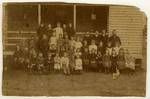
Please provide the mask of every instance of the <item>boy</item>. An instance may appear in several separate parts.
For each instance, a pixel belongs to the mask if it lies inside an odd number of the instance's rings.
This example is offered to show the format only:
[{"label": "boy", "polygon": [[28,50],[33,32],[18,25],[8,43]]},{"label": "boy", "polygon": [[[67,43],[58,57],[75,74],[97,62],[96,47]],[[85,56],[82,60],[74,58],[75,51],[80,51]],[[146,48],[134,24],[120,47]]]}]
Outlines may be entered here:
[{"label": "boy", "polygon": [[37,65],[38,71],[41,75],[44,71],[45,72],[44,62],[44,58],[42,53],[40,51],[37,58]]},{"label": "boy", "polygon": [[90,58],[90,69],[93,71],[98,71],[97,58],[97,53],[95,53],[95,49],[92,49],[90,55],[89,54]]},{"label": "boy", "polygon": [[83,65],[83,69],[86,71],[88,71],[89,67],[89,53],[88,48],[84,48],[83,52],[82,53]]}]

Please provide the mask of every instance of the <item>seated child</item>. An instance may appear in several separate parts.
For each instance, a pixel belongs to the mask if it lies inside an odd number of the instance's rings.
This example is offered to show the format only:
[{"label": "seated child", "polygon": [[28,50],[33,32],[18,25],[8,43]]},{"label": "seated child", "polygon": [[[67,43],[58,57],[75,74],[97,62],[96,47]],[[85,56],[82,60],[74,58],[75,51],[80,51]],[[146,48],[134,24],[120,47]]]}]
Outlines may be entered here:
[{"label": "seated child", "polygon": [[135,70],[135,58],[132,56],[131,55],[128,49],[127,48],[125,58],[126,64],[125,65],[127,69],[128,69],[131,74],[133,74]]},{"label": "seated child", "polygon": [[89,54],[90,60],[90,69],[93,71],[98,71],[97,58],[97,53],[95,53],[95,49],[93,48],[91,51],[90,56]]},{"label": "seated child", "polygon": [[75,61],[75,72],[79,74],[80,74],[83,68],[82,67],[82,60],[79,55],[77,55]]},{"label": "seated child", "polygon": [[115,49],[112,50],[111,61],[111,68],[113,75],[113,79],[115,79],[120,75],[117,75],[118,71],[118,67],[117,60],[118,56],[117,58],[117,54],[115,50]]},{"label": "seated child", "polygon": [[62,58],[61,59],[61,66],[63,69],[63,73],[66,75],[70,75],[69,60],[68,56],[66,52],[64,52],[64,54]]},{"label": "seated child", "polygon": [[117,62],[119,71],[120,71],[120,73],[124,72],[125,68],[125,60],[124,49],[122,47],[119,51]]},{"label": "seated child", "polygon": [[82,44],[79,37],[77,37],[75,44],[75,52],[78,48],[79,49],[81,50]]},{"label": "seated child", "polygon": [[102,58],[102,62],[104,69],[105,74],[106,73],[110,73],[111,65],[111,58],[109,54],[109,51],[107,49],[106,51]]},{"label": "seated child", "polygon": [[97,52],[97,45],[95,44],[95,40],[92,40],[91,43],[91,45],[89,45],[89,53],[91,53],[94,48],[95,52],[96,54]]},{"label": "seated child", "polygon": [[83,66],[83,69],[86,71],[88,71],[89,65],[89,53],[88,48],[84,48],[83,52],[82,53]]},{"label": "seated child", "polygon": [[54,68],[55,72],[59,72],[61,69],[61,59],[58,53],[57,52],[54,58]]},{"label": "seated child", "polygon": [[111,55],[112,51],[111,42],[108,42],[107,45],[106,50],[108,50],[108,54]]},{"label": "seated child", "polygon": [[13,60],[16,68],[18,68],[18,66],[23,65],[22,55],[23,51],[21,50],[19,45],[16,45],[16,49],[13,55],[14,60]]},{"label": "seated child", "polygon": [[45,72],[44,62],[44,58],[42,53],[40,51],[37,58],[37,67],[38,71],[40,74]]}]

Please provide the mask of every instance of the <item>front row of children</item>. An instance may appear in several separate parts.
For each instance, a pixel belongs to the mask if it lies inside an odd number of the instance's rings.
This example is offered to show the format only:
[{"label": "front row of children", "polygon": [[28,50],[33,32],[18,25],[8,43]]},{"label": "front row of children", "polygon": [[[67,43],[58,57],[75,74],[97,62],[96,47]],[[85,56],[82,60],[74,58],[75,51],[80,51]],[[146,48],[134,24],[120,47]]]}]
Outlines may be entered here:
[{"label": "front row of children", "polygon": [[[92,39],[91,44],[92,45],[87,45],[86,41],[82,44],[77,44],[78,42],[72,45],[78,45],[74,47],[69,47],[71,48],[67,51],[62,52],[53,54],[52,52],[47,52],[47,56],[45,57],[43,53],[36,50],[37,49],[31,48],[30,51],[27,47],[23,48],[23,51],[19,46],[15,47],[17,48],[14,54],[14,58],[15,64],[19,66],[23,66],[24,70],[26,70],[30,72],[45,73],[49,73],[53,71],[57,73],[61,72],[62,70],[65,75],[69,75],[73,73],[81,74],[83,70],[86,71],[98,71],[106,73],[113,73],[113,77],[114,79],[118,77],[120,73],[127,69],[134,71],[135,69],[135,65],[134,58],[130,55],[128,50],[125,51],[123,48],[115,47],[110,47],[110,43],[108,43],[108,45],[104,50],[103,44],[101,41],[98,47]],[[80,47],[79,45],[83,45],[81,46]]]}]

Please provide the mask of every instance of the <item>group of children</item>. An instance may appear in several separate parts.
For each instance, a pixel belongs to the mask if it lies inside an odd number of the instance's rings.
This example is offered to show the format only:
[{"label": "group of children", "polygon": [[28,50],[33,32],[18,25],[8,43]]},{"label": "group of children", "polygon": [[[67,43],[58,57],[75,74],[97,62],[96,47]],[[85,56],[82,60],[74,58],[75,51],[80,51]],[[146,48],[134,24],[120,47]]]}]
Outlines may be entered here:
[{"label": "group of children", "polygon": [[[74,73],[79,74],[81,74],[83,70],[88,72],[91,71],[97,72],[112,73],[114,79],[118,77],[118,76],[123,70],[127,68],[134,71],[135,69],[135,65],[134,58],[130,55],[128,50],[123,50],[125,49],[121,48],[121,43],[120,39],[116,34],[116,30],[113,30],[111,37],[104,29],[100,34],[97,30],[92,35],[88,32],[83,36],[78,35],[73,33],[74,32],[74,31],[71,24],[70,23],[68,27],[71,29],[68,31],[60,26],[60,22],[56,28],[51,28],[51,25],[47,26],[50,27],[50,28],[46,30],[45,26],[40,27],[40,28],[36,36],[32,36],[31,39],[27,40],[22,40],[20,44],[16,46],[16,50],[14,54],[14,61],[17,66],[21,66],[26,70],[30,72],[46,73],[53,72],[53,71],[57,73],[62,72],[66,75],[69,75]],[[66,29],[66,25],[62,25],[65,27]],[[68,33],[66,32],[72,32],[72,33]],[[49,32],[46,31],[51,31]]]}]

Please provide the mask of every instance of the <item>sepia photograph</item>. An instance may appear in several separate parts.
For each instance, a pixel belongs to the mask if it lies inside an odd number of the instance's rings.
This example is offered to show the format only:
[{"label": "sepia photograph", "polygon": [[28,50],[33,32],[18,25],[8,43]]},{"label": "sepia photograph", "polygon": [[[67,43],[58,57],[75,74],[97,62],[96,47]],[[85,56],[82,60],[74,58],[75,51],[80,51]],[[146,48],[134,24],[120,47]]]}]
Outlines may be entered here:
[{"label": "sepia photograph", "polygon": [[2,96],[110,96],[108,97],[128,96],[145,97],[146,95],[147,50],[147,16],[141,9],[135,6],[127,5],[94,4],[80,3],[47,2],[27,2],[21,3],[13,2],[2,3],[2,33],[3,55],[2,91]]}]

